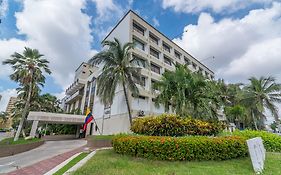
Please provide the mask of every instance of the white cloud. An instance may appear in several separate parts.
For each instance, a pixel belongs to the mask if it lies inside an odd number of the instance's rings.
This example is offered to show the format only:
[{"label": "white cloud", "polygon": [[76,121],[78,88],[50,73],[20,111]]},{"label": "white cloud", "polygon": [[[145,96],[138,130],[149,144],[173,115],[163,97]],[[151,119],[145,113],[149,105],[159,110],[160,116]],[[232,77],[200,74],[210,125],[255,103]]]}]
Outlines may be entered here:
[{"label": "white cloud", "polygon": [[160,25],[159,21],[154,17],[153,16],[152,21],[154,27],[159,27]]},{"label": "white cloud", "polygon": [[250,5],[255,4],[268,4],[272,2],[274,0],[200,0],[202,1],[194,0],[163,0],[162,2],[162,6],[164,9],[168,8],[172,8],[173,10],[177,12],[192,13],[196,13],[209,9],[217,13],[224,12],[231,12],[236,11],[236,10],[245,8]]},{"label": "white cloud", "polygon": [[[91,42],[93,42],[90,26],[91,20],[89,16],[80,11],[85,8],[86,2],[83,0],[79,1],[75,0],[59,0],[61,1],[53,0],[44,1],[30,0],[23,0],[23,11],[15,13],[16,21],[16,25],[18,29],[18,33],[26,35],[26,40],[15,39],[5,40],[0,40],[0,46],[8,49],[3,52],[5,53],[0,53],[0,61],[2,61],[8,57],[15,51],[22,51],[24,46],[28,46],[33,48],[37,48],[50,62],[50,67],[52,71],[52,75],[56,83],[65,88],[73,81],[74,70],[80,65],[82,61],[86,61],[96,52],[91,49]],[[1,69],[7,69],[7,66],[0,66]]]},{"label": "white cloud", "polygon": [[11,97],[15,97],[17,96],[17,92],[16,89],[7,89],[5,90],[0,92],[0,94],[2,97],[0,101],[0,112],[2,111],[6,111],[6,109],[8,102],[10,98]]},{"label": "white cloud", "polygon": [[107,0],[92,0],[92,2],[94,2],[96,6],[97,14],[97,16],[93,21],[94,28],[93,29],[94,33],[98,36],[100,40],[104,38],[106,35],[113,27],[117,22],[131,7],[133,3],[133,0],[126,0],[125,6],[123,6],[119,3],[115,3],[119,1]]},{"label": "white cloud", "polygon": [[3,0],[1,1],[0,2],[0,17],[5,17],[8,11],[8,5],[9,7],[8,0]]},{"label": "white cloud", "polygon": [[12,38],[14,39],[5,40],[7,39],[0,40],[0,46],[1,50],[0,55],[0,67],[1,71],[0,72],[0,78],[8,78],[8,74],[11,73],[12,70],[11,70],[10,66],[2,66],[2,61],[9,58],[12,53],[17,52],[21,52],[26,45],[27,47],[27,43],[24,41],[16,39]]},{"label": "white cloud", "polygon": [[249,14],[240,19],[235,19],[225,18],[219,21],[215,22],[212,16],[206,13],[201,13],[198,20],[198,24],[194,25],[188,25],[183,29],[188,31],[183,34],[181,38],[176,38],[174,41],[200,60],[213,56],[217,57],[213,60],[209,59],[204,62],[214,70],[219,78],[224,78],[230,82],[241,81],[245,81],[248,77],[253,76],[267,75],[271,74],[281,80],[281,72],[280,68],[281,64],[281,40],[281,31],[281,3],[273,3],[272,7],[264,9],[258,9],[250,11]]}]

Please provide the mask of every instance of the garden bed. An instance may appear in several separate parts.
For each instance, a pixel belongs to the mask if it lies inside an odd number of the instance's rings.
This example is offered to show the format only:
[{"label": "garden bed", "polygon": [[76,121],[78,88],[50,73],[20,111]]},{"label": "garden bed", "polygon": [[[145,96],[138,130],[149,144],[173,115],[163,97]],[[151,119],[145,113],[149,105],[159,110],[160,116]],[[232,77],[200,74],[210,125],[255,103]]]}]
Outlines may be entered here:
[{"label": "garden bed", "polygon": [[12,156],[13,155],[23,152],[25,152],[40,146],[45,143],[44,142],[44,141],[40,139],[36,139],[36,138],[28,140],[23,140],[25,139],[21,138],[17,141],[15,142],[14,143],[13,138],[9,138],[2,140],[0,143],[0,157]]}]

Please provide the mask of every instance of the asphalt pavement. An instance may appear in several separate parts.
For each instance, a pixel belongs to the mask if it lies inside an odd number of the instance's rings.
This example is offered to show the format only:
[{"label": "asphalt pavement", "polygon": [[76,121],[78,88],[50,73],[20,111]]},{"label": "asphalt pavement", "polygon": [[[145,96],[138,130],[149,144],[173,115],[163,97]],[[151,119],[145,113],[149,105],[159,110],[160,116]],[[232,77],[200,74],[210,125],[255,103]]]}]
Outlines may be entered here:
[{"label": "asphalt pavement", "polygon": [[66,140],[62,141],[47,141],[42,145],[32,150],[18,154],[11,156],[0,158],[0,173],[5,173],[13,171],[17,169],[18,168],[22,168],[33,164],[38,162],[55,156],[75,149],[83,146],[87,144],[87,140]]}]

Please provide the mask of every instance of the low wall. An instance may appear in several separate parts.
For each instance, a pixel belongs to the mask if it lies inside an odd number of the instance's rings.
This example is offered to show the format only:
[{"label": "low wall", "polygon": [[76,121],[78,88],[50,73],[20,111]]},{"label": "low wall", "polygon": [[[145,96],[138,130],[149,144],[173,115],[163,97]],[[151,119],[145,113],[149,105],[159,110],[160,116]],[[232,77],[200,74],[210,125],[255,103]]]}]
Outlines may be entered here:
[{"label": "low wall", "polygon": [[94,140],[87,138],[86,137],[87,141],[87,147],[96,148],[111,147],[112,147],[111,140]]},{"label": "low wall", "polygon": [[45,135],[47,136],[43,136],[42,139],[47,141],[51,141],[64,140],[70,140],[77,139],[76,135]]},{"label": "low wall", "polygon": [[1,145],[0,148],[0,157],[12,156],[13,155],[20,153],[25,152],[40,146],[45,143],[43,142],[45,141],[39,141],[37,142],[29,143],[25,144],[11,145]]}]

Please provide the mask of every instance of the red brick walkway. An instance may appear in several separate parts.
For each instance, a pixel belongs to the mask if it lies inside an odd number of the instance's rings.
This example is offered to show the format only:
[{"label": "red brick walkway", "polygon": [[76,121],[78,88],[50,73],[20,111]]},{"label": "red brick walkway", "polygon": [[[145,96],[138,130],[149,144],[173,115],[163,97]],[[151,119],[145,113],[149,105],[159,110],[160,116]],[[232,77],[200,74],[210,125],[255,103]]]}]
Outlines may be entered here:
[{"label": "red brick walkway", "polygon": [[82,151],[83,150],[85,146],[73,150],[65,153],[63,153],[48,159],[44,160],[41,161],[32,165],[22,168],[18,170],[13,171],[9,173],[6,174],[9,175],[42,175],[47,172],[49,171],[58,165],[72,156],[77,153]]}]

